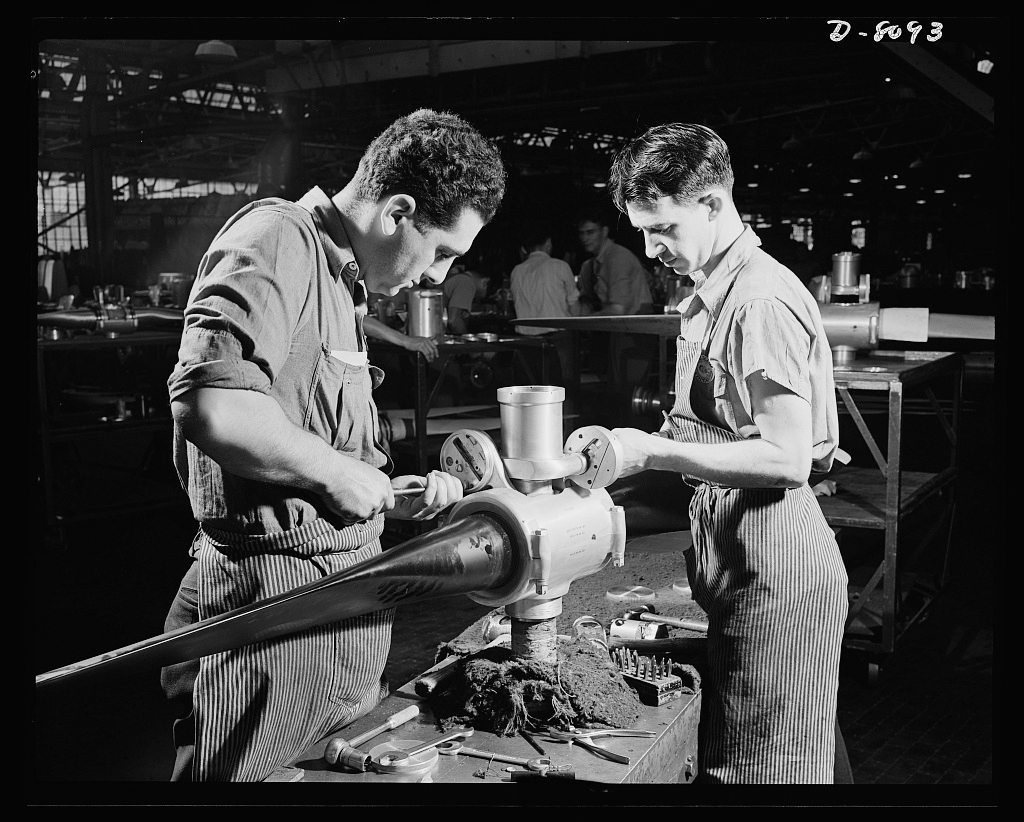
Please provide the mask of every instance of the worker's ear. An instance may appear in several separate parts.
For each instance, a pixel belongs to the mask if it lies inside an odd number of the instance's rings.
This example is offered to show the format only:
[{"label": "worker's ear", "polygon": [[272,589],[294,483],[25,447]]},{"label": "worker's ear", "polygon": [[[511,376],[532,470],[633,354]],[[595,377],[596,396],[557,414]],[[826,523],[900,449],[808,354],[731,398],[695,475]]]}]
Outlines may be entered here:
[{"label": "worker's ear", "polygon": [[386,199],[380,209],[379,218],[381,230],[387,236],[393,235],[404,221],[410,225],[417,206],[415,199],[409,195],[403,194],[396,194]]},{"label": "worker's ear", "polygon": [[709,221],[716,220],[721,213],[724,205],[722,196],[716,192],[712,192],[700,198],[699,203],[707,206],[709,210]]}]

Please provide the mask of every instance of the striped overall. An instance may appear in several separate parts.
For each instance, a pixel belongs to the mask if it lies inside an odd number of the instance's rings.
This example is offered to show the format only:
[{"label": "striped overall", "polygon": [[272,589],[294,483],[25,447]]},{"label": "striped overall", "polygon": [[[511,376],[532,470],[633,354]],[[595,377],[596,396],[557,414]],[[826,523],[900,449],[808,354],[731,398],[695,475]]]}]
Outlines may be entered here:
[{"label": "striped overall", "polygon": [[[685,555],[694,599],[708,614],[708,650],[699,734],[699,779],[706,784],[757,783],[832,783],[839,665],[844,622],[847,611],[847,577],[837,543],[808,484],[792,489],[752,489],[724,487],[683,475],[695,491],[689,507],[693,546]],[[701,344],[681,337],[677,338],[676,401],[659,434],[684,443],[725,443],[742,439],[737,434],[701,419],[696,409],[712,403],[712,367]]]},{"label": "striped overall", "polygon": [[[178,753],[172,779],[199,781],[258,781],[292,760],[318,740],[367,712],[389,693],[384,673],[395,609],[386,609],[170,666],[162,672],[162,684],[169,699],[181,706],[182,715],[173,728]],[[230,486],[209,506],[217,515],[239,518],[238,530],[221,529],[204,520],[190,550],[195,560],[185,576],[165,622],[166,632],[209,619],[321,579],[381,554],[382,515],[349,526],[310,503],[294,489],[256,483]],[[379,368],[346,354],[366,350],[359,324],[365,305],[361,286],[351,292],[337,285],[325,261],[309,291],[310,313],[317,326],[300,322],[271,394],[294,415],[304,415],[302,426],[349,456],[390,473],[394,465],[380,446],[372,391],[384,377]],[[202,478],[220,469],[193,448],[190,476]],[[313,215],[322,248],[335,248],[316,210]],[[260,532],[245,527],[245,515],[261,524],[265,516],[275,528]]]},{"label": "striped overall", "polygon": [[[193,779],[245,781],[263,779],[275,766],[292,760],[314,742],[373,708],[389,691],[383,672],[388,655],[394,608],[375,612],[203,658],[193,697],[198,733],[193,770]],[[378,555],[383,521],[379,516],[359,530],[316,527],[317,523],[287,532],[257,539],[205,532],[199,554],[199,615],[204,619],[250,604],[255,600],[277,595]],[[257,579],[260,585],[258,595],[252,588]]]}]

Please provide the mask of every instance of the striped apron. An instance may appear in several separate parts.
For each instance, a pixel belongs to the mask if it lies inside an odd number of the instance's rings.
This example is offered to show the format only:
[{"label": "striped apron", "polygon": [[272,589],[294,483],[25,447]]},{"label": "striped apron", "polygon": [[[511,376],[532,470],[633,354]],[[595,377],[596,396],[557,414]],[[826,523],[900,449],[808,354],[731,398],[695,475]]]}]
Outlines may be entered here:
[{"label": "striped apron", "polygon": [[[256,781],[264,778],[277,766],[291,761],[315,742],[370,710],[389,693],[388,683],[383,674],[388,655],[394,611],[393,607],[202,658],[194,691],[196,741],[192,770],[192,781]],[[298,587],[380,554],[383,517],[377,517],[359,527],[337,530],[321,521],[279,534],[253,537],[203,530],[197,540],[199,618],[207,619]]]},{"label": "striped apron", "polygon": [[[693,547],[685,553],[693,597],[708,615],[708,648],[698,746],[700,780],[707,784],[758,783],[833,783],[838,676],[844,621],[847,611],[847,576],[837,543],[808,484],[792,489],[754,489],[723,487],[683,475],[695,491],[689,506]],[[713,444],[737,441],[743,438],[701,418],[696,410],[713,402],[713,369],[705,351],[702,344],[677,338],[676,401],[659,434],[680,442]]]}]

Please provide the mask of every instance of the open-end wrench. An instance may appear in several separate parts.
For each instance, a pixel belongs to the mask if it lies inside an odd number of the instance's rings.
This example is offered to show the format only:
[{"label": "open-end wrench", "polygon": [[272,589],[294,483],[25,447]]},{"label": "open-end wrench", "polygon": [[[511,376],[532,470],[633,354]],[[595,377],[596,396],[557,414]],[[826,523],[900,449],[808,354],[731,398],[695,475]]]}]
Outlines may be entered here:
[{"label": "open-end wrench", "polygon": [[542,757],[524,758],[479,750],[467,747],[460,741],[451,741],[436,745],[440,754],[453,756],[464,755],[520,766],[532,771],[544,772],[552,767],[550,757]]},{"label": "open-end wrench", "polygon": [[377,764],[384,766],[389,766],[406,760],[412,756],[449,742],[471,736],[474,732],[474,728],[467,726],[459,726],[437,738],[408,750],[386,752],[377,757]]}]

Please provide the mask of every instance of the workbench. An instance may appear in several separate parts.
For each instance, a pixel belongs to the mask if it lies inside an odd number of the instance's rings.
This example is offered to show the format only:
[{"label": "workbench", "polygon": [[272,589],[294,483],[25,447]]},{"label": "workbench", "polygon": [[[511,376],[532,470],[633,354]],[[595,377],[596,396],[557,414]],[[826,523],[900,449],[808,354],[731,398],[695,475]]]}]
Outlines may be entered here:
[{"label": "workbench", "polygon": [[[629,765],[609,761],[577,745],[551,741],[540,732],[532,734],[555,766],[570,765],[576,779],[609,784],[636,784],[690,782],[697,773],[697,730],[701,694],[685,694],[661,706],[645,706],[640,719],[630,727],[657,732],[654,738],[626,737],[601,738],[600,743],[609,750],[629,757]],[[440,755],[428,773],[407,776],[395,773],[351,772],[331,769],[324,760],[324,752],[329,740],[325,739],[313,745],[287,767],[279,769],[267,781],[341,782],[386,787],[397,782],[484,783],[510,783],[512,779],[508,769],[526,770],[510,764],[462,755]],[[441,731],[427,703],[419,698],[411,681],[390,695],[371,711],[335,735],[350,738],[384,724],[389,717],[414,702],[420,706],[420,715],[400,727],[367,741],[360,749],[370,752],[380,746],[407,748],[441,736]],[[467,747],[513,757],[532,758],[541,756],[522,736],[501,737],[487,731],[476,730],[463,741]]]},{"label": "workbench", "polygon": [[[697,774],[697,751],[701,696],[699,685],[696,693],[686,693],[660,706],[642,706],[641,717],[629,727],[656,732],[654,737],[612,737],[599,740],[604,748],[629,757],[629,765],[609,761],[577,745],[551,741],[539,731],[533,735],[554,765],[570,765],[576,781],[606,784],[690,783]],[[382,787],[402,781],[460,783],[510,783],[511,775],[505,768],[521,769],[513,765],[465,756],[439,755],[427,775],[417,776],[336,770],[327,765],[323,755],[331,736],[352,739],[385,723],[388,717],[415,703],[421,714],[406,724],[368,740],[358,748],[367,752],[383,744],[406,748],[441,736],[441,729],[427,702],[417,695],[415,687],[417,679],[454,661],[449,655],[395,691],[363,717],[313,745],[293,761],[270,776],[267,781],[340,782]],[[621,586],[642,586],[650,592],[649,604],[656,604],[659,614],[698,618],[704,614],[680,584],[686,574],[681,552],[693,544],[688,530],[640,537],[627,542],[624,566],[609,566],[594,574],[575,581],[563,599],[563,613],[557,618],[558,634],[569,634],[573,620],[584,614],[596,616],[602,623],[638,602],[608,599],[606,591]],[[522,736],[501,737],[491,732],[476,730],[463,742],[467,747],[525,759],[541,756]],[[702,633],[673,628],[681,636],[702,640]],[[475,626],[468,626],[464,635],[472,633]],[[687,661],[672,655],[676,662]]]}]

